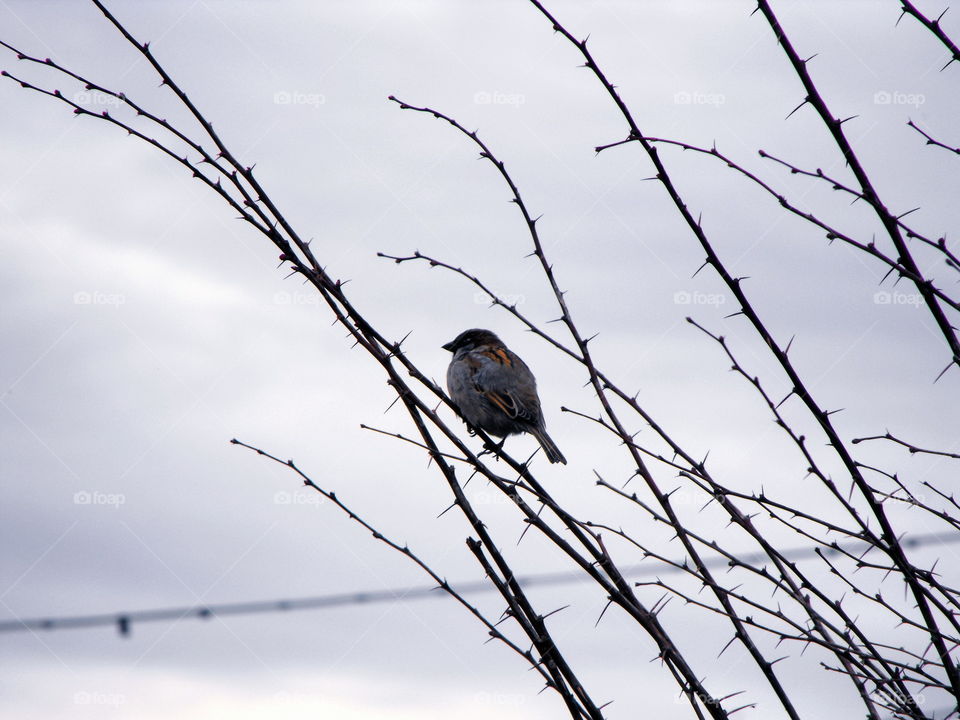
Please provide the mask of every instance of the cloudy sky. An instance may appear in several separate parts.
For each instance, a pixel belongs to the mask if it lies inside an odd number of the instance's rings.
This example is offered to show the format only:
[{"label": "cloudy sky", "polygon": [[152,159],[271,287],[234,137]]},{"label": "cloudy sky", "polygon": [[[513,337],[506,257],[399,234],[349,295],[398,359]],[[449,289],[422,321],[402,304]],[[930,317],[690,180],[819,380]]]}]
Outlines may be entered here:
[{"label": "cloudy sky", "polygon": [[[1,356],[0,621],[423,586],[429,579],[300,486],[292,474],[228,442],[235,437],[291,459],[452,581],[481,578],[464,544],[470,528],[448,506],[448,491],[419,450],[360,428],[361,423],[403,433],[412,430],[375,364],[350,344],[311,291],[277,268],[276,250],[174,162],[115,129],[7,81],[0,83],[0,298],[4,351]],[[561,405],[596,415],[583,373],[450,272],[376,258],[420,250],[477,274],[540,326],[558,314],[507,188],[464,137],[426,115],[400,111],[386,96],[436,108],[479,130],[519,183],[583,335],[599,333],[594,349],[599,364],[697,456],[709,451],[716,472],[740,488],[775,488],[787,499],[815,496],[794,453],[714,343],[683,321],[687,315],[728,338],[744,363],[780,397],[789,387],[746,323],[714,273],[693,274],[704,258],[636,146],[592,151],[626,136],[624,123],[572,47],[526,2],[139,2],[116,0],[109,6],[154,52],[263,184],[333,276],[346,280],[353,300],[388,337],[410,334],[407,352],[424,371],[442,381],[449,355],[439,347],[467,327],[492,327],[537,373],[549,428],[571,464],[538,469],[558,498],[595,518],[614,518],[668,554],[677,554],[664,531],[595,488],[593,470],[626,481],[621,448],[587,422],[560,411]],[[448,599],[396,601],[301,612],[135,625],[125,640],[110,628],[8,633],[0,637],[0,715],[23,718],[104,717],[234,717],[558,718],[563,707],[522,664]],[[823,236],[715,161],[664,147],[661,154],[689,203],[781,343],[795,335],[792,357],[847,439],[890,431],[932,447],[958,449],[960,372],[932,381],[949,360],[947,348],[911,286],[894,284],[880,264]],[[849,181],[850,174],[811,108],[784,119],[803,99],[803,89],[753,4],[736,0],[547,3],[577,36],[590,35],[592,52],[648,134],[718,148],[863,242],[882,231],[870,213],[824,185],[794,176],[756,154],[759,149]],[[935,238],[957,226],[957,158],[923,143],[907,119],[956,146],[957,66],[941,71],[947,52],[891,1],[774,2],[782,22],[837,116],[859,116],[845,127],[889,207]],[[613,614],[594,628],[606,600],[586,586],[531,590],[546,611],[570,603],[554,627],[600,703],[615,699],[608,716],[687,717],[646,636]],[[0,38],[31,54],[55,60],[175,121],[185,115],[139,55],[84,1],[0,0]],[[662,618],[720,691],[745,690],[756,717],[775,717],[778,709],[751,665],[732,650],[722,668],[713,659],[729,638],[677,604]],[[533,537],[516,546],[523,526],[489,487],[469,486],[523,574],[571,569],[568,562]],[[861,460],[882,463],[916,490],[924,480],[950,485],[949,465],[880,446],[858,446]],[[786,670],[806,718],[826,718],[859,706],[844,684],[830,708],[804,685],[838,683],[799,659]],[[95,109],[116,110],[109,100],[3,52],[0,66]],[[919,253],[922,268],[950,290],[957,279],[935,254]],[[942,556],[956,568],[956,550],[945,544],[916,550],[917,562]],[[904,531],[942,531],[913,512],[896,515]],[[496,617],[501,608],[490,594],[470,597]],[[802,430],[813,431],[798,408],[787,409]],[[509,441],[519,454],[535,446],[525,437]],[[955,15],[944,26],[960,36]]]}]

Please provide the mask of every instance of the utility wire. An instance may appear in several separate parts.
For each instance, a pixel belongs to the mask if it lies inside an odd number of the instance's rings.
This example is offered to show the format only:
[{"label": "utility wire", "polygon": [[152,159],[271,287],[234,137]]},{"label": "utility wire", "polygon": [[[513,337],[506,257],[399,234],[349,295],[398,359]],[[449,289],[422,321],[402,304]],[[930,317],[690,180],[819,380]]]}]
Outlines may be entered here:
[{"label": "utility wire", "polygon": [[[325,608],[378,603],[401,600],[414,600],[440,596],[448,597],[438,586],[422,586],[333,594],[287,599],[209,604],[119,612],[46,618],[20,619],[0,622],[0,632],[34,631],[41,630],[47,631],[106,626],[116,626],[121,636],[128,637],[133,623],[176,621],[188,618],[207,619],[211,617]],[[519,583],[526,587],[569,584],[587,581],[588,577],[579,572],[568,571],[517,576]],[[904,539],[901,544],[906,548],[960,542],[960,533],[920,534]],[[631,565],[622,569],[624,577],[650,577],[684,571],[679,567],[664,565],[652,574],[648,565]],[[496,588],[485,580],[450,584],[461,594],[488,592]],[[816,548],[805,547],[782,552],[785,559],[796,560],[813,557]],[[741,561],[749,563],[765,560],[766,553],[758,552],[739,556]],[[722,557],[706,559],[704,564],[710,567],[726,566],[730,562]],[[868,551],[876,548],[864,542],[845,548],[845,552]],[[838,550],[819,548],[823,554],[838,554]]]}]

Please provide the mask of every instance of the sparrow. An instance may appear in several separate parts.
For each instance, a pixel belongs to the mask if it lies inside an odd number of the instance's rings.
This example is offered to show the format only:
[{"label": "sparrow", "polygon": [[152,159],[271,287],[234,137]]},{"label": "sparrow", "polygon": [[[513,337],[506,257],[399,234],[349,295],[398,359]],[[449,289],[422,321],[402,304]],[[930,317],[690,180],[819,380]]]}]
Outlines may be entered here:
[{"label": "sparrow", "polygon": [[534,377],[528,366],[490,330],[470,328],[442,347],[454,354],[447,372],[447,386],[452,400],[467,423],[492,435],[503,437],[526,432],[534,436],[542,447],[550,463],[566,463],[566,459],[546,432],[544,419]]}]

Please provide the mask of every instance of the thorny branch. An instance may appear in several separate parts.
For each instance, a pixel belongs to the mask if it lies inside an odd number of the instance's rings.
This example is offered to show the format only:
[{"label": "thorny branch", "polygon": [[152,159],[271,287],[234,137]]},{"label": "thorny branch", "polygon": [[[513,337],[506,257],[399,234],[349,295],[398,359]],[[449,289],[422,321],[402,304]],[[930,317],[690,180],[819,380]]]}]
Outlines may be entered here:
[{"label": "thorny branch", "polygon": [[949,8],[944,9],[936,19],[931,19],[918,10],[911,0],[900,0],[902,7],[902,15],[909,15],[913,17],[936,37],[949,51],[951,55],[951,59],[944,65],[942,69],[946,69],[951,63],[960,61],[960,49],[945,32],[940,22]]},{"label": "thorny branch", "polygon": [[499,630],[497,624],[491,621],[475,606],[470,603],[444,578],[440,576],[417,554],[406,545],[402,545],[386,536],[345,503],[333,490],[329,490],[320,485],[291,460],[284,461],[268,452],[234,438],[230,443],[252,450],[261,456],[290,469],[301,478],[303,484],[317,492],[346,514],[348,518],[361,526],[372,535],[374,539],[383,543],[393,550],[408,558],[437,583],[437,588],[451,596],[472,615],[485,625],[491,638],[500,641],[525,660],[541,675],[547,684],[551,685],[552,681],[540,662],[535,659],[531,652],[522,649]]},{"label": "thorny branch", "polygon": [[[833,115],[807,69],[808,61],[801,58],[781,26],[768,0],[758,0],[758,8],[768,22],[778,42],[792,65],[806,92],[804,103],[810,103],[815,108],[857,180],[864,200],[873,208],[897,251],[900,262],[910,271],[913,281],[950,348],[953,363],[960,366],[960,340],[955,329],[948,320],[929,284],[917,265],[910,250],[905,242],[895,215],[890,212],[875,189],[869,175],[859,159],[843,129],[844,121]],[[960,694],[960,677],[954,669],[949,669],[955,681],[955,688]],[[946,657],[948,668],[953,665]]]}]

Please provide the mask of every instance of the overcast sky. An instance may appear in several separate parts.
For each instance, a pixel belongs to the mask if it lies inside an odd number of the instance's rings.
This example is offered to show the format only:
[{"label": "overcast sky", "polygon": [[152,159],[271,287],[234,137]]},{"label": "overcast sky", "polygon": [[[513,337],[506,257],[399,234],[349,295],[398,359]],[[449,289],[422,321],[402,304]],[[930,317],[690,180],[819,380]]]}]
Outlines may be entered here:
[{"label": "overcast sky", "polygon": [[[310,290],[277,268],[276,250],[174,162],[113,128],[4,80],[0,92],[0,259],[1,353],[0,620],[409,587],[429,579],[300,486],[292,474],[228,443],[234,437],[292,459],[390,536],[409,545],[453,582],[481,577],[464,544],[470,528],[452,511],[443,480],[419,450],[360,428],[361,423],[405,433],[412,429],[375,365],[348,341]],[[583,335],[594,334],[597,362],[681,441],[736,487],[777,489],[788,500],[815,493],[790,447],[716,345],[683,321],[687,314],[724,336],[779,398],[790,388],[736,308],[714,273],[695,273],[704,258],[637,146],[592,151],[627,135],[622,120],[572,47],[526,2],[139,2],[115,0],[109,6],[154,52],[260,180],[333,276],[349,280],[350,297],[386,335],[401,338],[418,366],[441,382],[450,356],[439,347],[469,326],[493,328],[537,373],[549,430],[571,463],[538,469],[557,497],[593,517],[614,518],[673,556],[668,534],[594,487],[594,469],[614,481],[627,480],[620,448],[593,425],[560,411],[561,404],[596,415],[583,373],[450,272],[376,258],[420,250],[477,274],[541,326],[558,314],[505,185],[465,138],[429,116],[400,111],[386,96],[436,108],[479,130],[521,187]],[[448,599],[393,602],[284,614],[136,625],[127,640],[109,628],[1,636],[0,715],[23,718],[140,718],[414,718],[555,718],[564,708],[525,667]],[[958,447],[960,371],[932,382],[949,360],[947,348],[912,287],[883,280],[884,266],[825,238],[715,161],[665,148],[660,151],[683,194],[781,342],[796,334],[792,357],[847,439],[889,431],[947,451]],[[560,20],[583,37],[648,134],[717,147],[864,242],[883,230],[865,208],[758,157],[758,149],[851,180],[825,130],[810,107],[784,119],[803,98],[803,89],[752,2],[548,2]],[[860,116],[845,126],[887,205],[936,238],[958,224],[957,157],[924,144],[907,119],[956,146],[958,64],[940,73],[947,51],[891,1],[774,2],[782,22],[837,116]],[[533,590],[545,611],[570,603],[554,625],[598,702],[614,701],[608,717],[688,717],[648,638],[612,613],[594,628],[606,599],[587,587]],[[60,62],[174,120],[185,116],[145,62],[85,1],[0,0],[0,37],[26,52]],[[728,637],[677,604],[662,618],[720,692],[745,691],[754,718],[777,718],[778,707],[739,648],[714,661]],[[570,569],[569,562],[531,536],[516,546],[523,524],[478,481],[469,486],[523,573]],[[849,688],[798,657],[784,666],[806,719],[861,711]],[[858,446],[862,460],[883,463],[917,490],[924,479],[950,487],[949,465],[880,446]],[[0,66],[100,109],[115,109],[104,99],[4,52]],[[956,287],[939,257],[921,253],[924,272]],[[928,533],[942,528],[902,511],[901,529]],[[917,562],[939,556],[956,569],[955,548],[918,549]],[[491,595],[472,598],[496,617],[501,607]],[[839,692],[828,708],[809,684]],[[532,453],[534,440],[522,436],[507,446]],[[813,431],[798,408],[787,408],[802,430]],[[947,14],[945,28],[960,37],[956,14]]]}]

